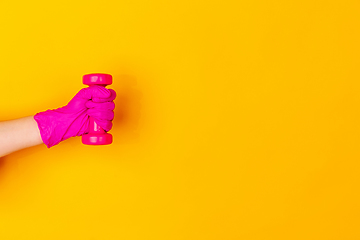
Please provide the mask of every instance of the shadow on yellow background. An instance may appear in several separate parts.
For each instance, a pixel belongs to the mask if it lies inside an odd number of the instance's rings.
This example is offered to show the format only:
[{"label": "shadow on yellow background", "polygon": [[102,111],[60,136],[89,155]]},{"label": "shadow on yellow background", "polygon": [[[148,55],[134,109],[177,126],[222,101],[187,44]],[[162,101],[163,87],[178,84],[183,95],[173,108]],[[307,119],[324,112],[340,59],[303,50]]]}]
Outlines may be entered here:
[{"label": "shadow on yellow background", "polygon": [[50,1],[36,0],[32,1],[4,1],[0,3],[0,64],[1,79],[0,96],[0,121],[33,115],[38,112],[63,106],[83,87],[81,80],[82,75],[95,72],[111,73],[114,77],[113,87],[117,93],[112,145],[97,147],[81,145],[81,138],[72,138],[48,149],[43,145],[20,151],[0,159],[0,240],[59,239],[147,239],[197,239],[234,239],[349,240],[360,239],[360,204],[359,97],[360,88],[359,1],[200,1],[148,1],[80,0]]},{"label": "shadow on yellow background", "polygon": [[119,130],[119,134],[122,136],[126,135],[126,138],[122,138],[116,139],[119,141],[128,141],[132,139],[136,139],[139,135],[138,130],[138,126],[141,115],[141,101],[142,95],[141,91],[137,87],[137,82],[136,78],[128,75],[121,75],[117,76],[115,75],[116,82],[111,87],[117,90],[117,97],[115,101],[116,108],[115,113],[113,124],[116,125]]}]

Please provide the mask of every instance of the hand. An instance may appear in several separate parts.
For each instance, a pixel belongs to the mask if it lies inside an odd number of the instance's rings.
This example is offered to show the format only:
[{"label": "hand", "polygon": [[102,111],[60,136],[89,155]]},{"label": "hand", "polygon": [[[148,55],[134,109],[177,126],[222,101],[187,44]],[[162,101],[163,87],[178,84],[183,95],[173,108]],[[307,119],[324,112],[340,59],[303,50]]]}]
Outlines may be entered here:
[{"label": "hand", "polygon": [[38,125],[42,139],[45,144],[49,148],[68,138],[76,136],[80,136],[88,132],[89,120],[89,116],[93,117],[96,123],[102,127],[105,131],[109,131],[112,127],[112,121],[114,117],[114,111],[115,105],[113,101],[116,96],[116,92],[111,89],[107,89],[104,87],[95,85],[80,90],[66,106],[53,110],[48,110],[44,112],[37,113],[34,118]]}]

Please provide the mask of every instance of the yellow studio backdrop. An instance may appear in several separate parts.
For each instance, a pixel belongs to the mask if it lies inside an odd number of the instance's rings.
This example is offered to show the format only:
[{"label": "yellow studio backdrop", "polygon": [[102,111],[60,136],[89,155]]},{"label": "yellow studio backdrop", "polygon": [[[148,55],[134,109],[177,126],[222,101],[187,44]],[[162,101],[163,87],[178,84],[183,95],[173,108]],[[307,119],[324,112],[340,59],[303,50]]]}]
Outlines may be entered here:
[{"label": "yellow studio backdrop", "polygon": [[75,0],[69,1],[21,0],[0,2],[0,77],[0,121],[9,120],[64,106],[82,87],[81,75],[96,72],[111,73],[115,79],[112,87],[117,93],[112,145],[97,147],[81,145],[81,138],[72,138],[50,149],[43,145],[23,150],[0,159],[0,240],[54,239],[99,240],[136,239],[143,240],[258,239],[317,240],[321,239],[348,240],[360,239],[360,72],[360,1],[259,0],[233,1],[177,0],[173,1],[155,0]]}]

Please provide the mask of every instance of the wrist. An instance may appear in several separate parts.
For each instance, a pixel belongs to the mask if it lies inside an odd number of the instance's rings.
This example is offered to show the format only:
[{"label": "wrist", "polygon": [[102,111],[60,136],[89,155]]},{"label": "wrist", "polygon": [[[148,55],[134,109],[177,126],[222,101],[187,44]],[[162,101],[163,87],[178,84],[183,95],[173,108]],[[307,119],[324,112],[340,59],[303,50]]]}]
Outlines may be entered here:
[{"label": "wrist", "polygon": [[59,129],[59,122],[58,124],[59,117],[55,110],[48,110],[46,111],[37,113],[34,117],[34,119],[37,123],[40,132],[41,138],[45,145],[49,148],[57,144],[62,141],[62,136],[58,134],[56,134],[57,130],[58,127]]}]

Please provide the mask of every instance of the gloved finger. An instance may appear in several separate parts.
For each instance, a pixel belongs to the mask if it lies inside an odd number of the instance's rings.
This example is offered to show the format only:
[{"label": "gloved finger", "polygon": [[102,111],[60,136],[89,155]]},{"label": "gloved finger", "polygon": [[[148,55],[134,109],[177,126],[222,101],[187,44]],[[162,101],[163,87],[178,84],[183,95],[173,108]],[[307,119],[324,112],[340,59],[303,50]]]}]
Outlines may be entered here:
[{"label": "gloved finger", "polygon": [[114,112],[111,110],[99,109],[93,108],[91,108],[87,110],[87,114],[92,117],[96,119],[106,120],[109,121],[113,120],[114,116]]},{"label": "gloved finger", "polygon": [[109,102],[113,101],[116,97],[116,92],[112,89],[105,89],[108,90],[110,93],[111,94],[107,97],[103,97],[101,96],[92,98],[92,101],[95,102]]},{"label": "gloved finger", "polygon": [[107,132],[111,130],[113,125],[111,121],[103,120],[94,118],[95,122],[103,129]]},{"label": "gloved finger", "polygon": [[112,92],[108,89],[102,86],[96,85],[92,85],[94,86],[89,86],[91,87],[81,89],[77,95],[85,99],[96,99],[94,98],[106,99],[110,98],[112,96]]},{"label": "gloved finger", "polygon": [[90,100],[87,102],[86,102],[85,106],[88,108],[102,109],[107,110],[114,110],[115,106],[114,102],[104,102],[100,103],[94,102]]}]

